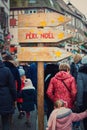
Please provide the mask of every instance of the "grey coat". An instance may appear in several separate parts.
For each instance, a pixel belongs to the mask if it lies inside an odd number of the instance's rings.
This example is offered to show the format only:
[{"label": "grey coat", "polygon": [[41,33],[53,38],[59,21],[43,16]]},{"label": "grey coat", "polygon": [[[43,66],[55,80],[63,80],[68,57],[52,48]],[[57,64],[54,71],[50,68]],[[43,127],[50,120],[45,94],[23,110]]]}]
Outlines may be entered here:
[{"label": "grey coat", "polygon": [[80,106],[84,106],[85,109],[87,109],[87,65],[84,65],[80,67],[79,70],[77,78],[77,105]]}]

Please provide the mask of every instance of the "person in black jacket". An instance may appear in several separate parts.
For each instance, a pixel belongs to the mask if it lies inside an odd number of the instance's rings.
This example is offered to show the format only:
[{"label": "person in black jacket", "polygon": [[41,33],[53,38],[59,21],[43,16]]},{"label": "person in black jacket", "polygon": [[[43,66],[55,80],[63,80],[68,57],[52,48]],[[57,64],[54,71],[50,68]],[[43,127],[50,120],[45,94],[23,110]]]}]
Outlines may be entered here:
[{"label": "person in black jacket", "polygon": [[[11,52],[5,51],[3,52],[2,53],[2,59],[5,66],[9,68],[13,75],[16,85],[16,89],[17,93],[19,93],[21,88],[21,82],[20,75],[18,69],[15,64],[15,61],[10,53]],[[12,114],[10,118],[11,124],[12,122]],[[18,106],[17,105],[17,107],[18,107]]]},{"label": "person in black jacket", "polygon": [[[77,79],[77,105],[79,109],[79,112],[82,112],[87,109],[87,55],[86,55],[83,57],[82,58],[81,62],[82,64],[79,69]],[[84,130],[87,130],[87,119],[86,117],[83,121]]]},{"label": "person in black jacket", "polygon": [[[78,72],[81,65],[82,56],[79,54],[75,54],[73,58],[73,62],[71,63],[70,68],[71,75],[75,78],[77,84],[77,82]],[[80,121],[76,122],[74,122],[73,125],[74,128],[79,128],[80,124]],[[73,112],[76,112],[78,109],[76,111],[75,108]]]},{"label": "person in black jacket", "polygon": [[4,65],[10,69],[12,73],[16,83],[16,87],[18,92],[20,91],[21,87],[21,82],[20,75],[18,69],[15,64],[15,62],[13,58],[10,53],[5,51],[6,52],[2,52],[2,58]]},{"label": "person in black jacket", "polygon": [[80,54],[75,54],[73,58],[73,61],[70,66],[70,72],[71,74],[75,79],[77,82],[77,77],[79,69],[79,68],[81,65],[81,60],[82,58]]},{"label": "person in black jacket", "polygon": [[2,130],[10,130],[10,121],[9,119],[11,114],[14,113],[14,103],[16,100],[16,88],[14,79],[12,74],[9,68],[5,67],[2,61],[1,60],[0,58],[0,111],[2,126]]}]

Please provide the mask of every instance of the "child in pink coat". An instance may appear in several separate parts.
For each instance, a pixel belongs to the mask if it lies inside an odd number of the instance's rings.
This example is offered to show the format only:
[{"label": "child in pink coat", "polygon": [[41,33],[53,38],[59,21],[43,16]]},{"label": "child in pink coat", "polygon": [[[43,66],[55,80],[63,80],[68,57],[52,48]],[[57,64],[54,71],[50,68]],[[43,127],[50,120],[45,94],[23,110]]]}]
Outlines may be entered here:
[{"label": "child in pink coat", "polygon": [[65,107],[65,104],[63,100],[57,100],[54,104],[54,108],[55,108],[52,112],[50,116],[48,121],[46,130],[72,130],[72,123],[76,121],[82,120],[83,118],[87,117],[87,110],[81,113],[73,113],[71,109]]}]

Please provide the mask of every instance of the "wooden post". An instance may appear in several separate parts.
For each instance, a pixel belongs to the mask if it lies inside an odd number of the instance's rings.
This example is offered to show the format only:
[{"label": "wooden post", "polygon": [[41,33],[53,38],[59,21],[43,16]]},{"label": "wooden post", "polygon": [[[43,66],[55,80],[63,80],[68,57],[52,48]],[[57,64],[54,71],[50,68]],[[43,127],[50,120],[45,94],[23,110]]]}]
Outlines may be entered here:
[{"label": "wooden post", "polygon": [[[18,28],[19,26],[18,33],[18,42],[20,43],[38,43],[38,48],[39,47],[43,47],[43,43],[47,43],[53,42],[51,43],[61,41],[65,39],[69,36],[69,34],[67,35],[63,32],[61,33],[56,31],[59,29],[52,28],[54,29],[50,28],[51,27],[53,27],[62,25],[68,22],[69,21],[71,21],[71,19],[66,17],[63,15],[56,13],[39,13],[41,14],[36,13],[38,14],[26,15],[19,15],[18,20]],[[48,61],[49,61],[49,58],[48,59],[48,60],[45,59],[46,56],[43,57],[41,54],[41,59],[36,58],[39,57],[40,53],[38,51],[38,56],[36,53],[36,57],[34,57],[32,58],[32,53],[30,52],[25,52],[24,48],[22,48],[22,50],[19,49],[19,53],[20,53],[19,57],[20,60],[23,60],[23,56],[22,54],[24,53],[27,55],[24,55],[24,61],[32,61],[33,58],[34,61],[38,61],[37,66],[37,71],[38,83],[37,90],[38,94],[37,94],[38,112],[38,130],[44,130],[44,62],[41,61]],[[53,55],[49,53],[48,49],[47,52],[45,49],[45,53],[48,52],[47,54],[49,54],[47,57],[51,57],[50,58],[50,62],[51,61],[55,61],[55,58],[57,62],[61,58],[62,59],[61,55],[64,53],[59,52],[61,51],[56,51],[54,48],[55,51],[52,51],[53,53]],[[47,30],[43,27],[50,27],[49,28],[49,31],[48,29]],[[32,27],[39,27],[38,29]],[[30,58],[28,55],[28,54],[31,54]],[[21,40],[22,36],[24,38]],[[63,57],[64,58],[65,56],[63,54]],[[69,39],[71,36],[70,34],[70,37],[68,37]],[[41,43],[40,43],[37,42],[43,42]],[[28,28],[31,27],[31,29]],[[40,29],[41,26],[43,29],[42,28]],[[49,49],[53,50],[51,49],[53,48],[51,48]],[[27,29],[22,29],[25,28]],[[20,51],[22,52],[21,54]],[[21,57],[22,55],[22,58],[20,58]],[[28,20],[25,20],[26,19]],[[50,30],[51,29],[51,32]],[[25,58],[26,57],[28,58]]]},{"label": "wooden post", "polygon": [[[37,88],[38,92],[37,98],[38,104],[38,130],[44,130],[44,63],[40,61],[38,63],[38,67],[37,65],[38,69],[37,67],[38,75],[38,90]],[[38,44],[39,48],[40,47],[44,45],[41,43]]]},{"label": "wooden post", "polygon": [[44,66],[43,62],[38,62],[38,98],[37,96],[38,102],[38,130],[44,130]]}]

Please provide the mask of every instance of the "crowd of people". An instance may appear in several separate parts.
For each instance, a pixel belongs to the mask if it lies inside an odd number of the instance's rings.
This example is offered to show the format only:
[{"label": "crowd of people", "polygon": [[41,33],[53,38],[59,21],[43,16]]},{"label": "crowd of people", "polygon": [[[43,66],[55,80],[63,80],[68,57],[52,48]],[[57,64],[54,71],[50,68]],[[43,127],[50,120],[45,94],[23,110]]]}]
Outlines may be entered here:
[{"label": "crowd of people", "polygon": [[[47,126],[46,130],[60,130],[58,129],[65,130],[71,130],[73,126],[75,129],[79,130],[80,124],[80,120],[84,119],[83,120],[83,122],[84,130],[87,130],[87,99],[87,82],[86,84],[87,78],[87,56],[83,56],[82,58],[80,54],[75,54],[73,58],[73,62],[69,64],[61,62],[59,63],[46,63],[44,66],[44,111],[46,112],[47,116]],[[30,112],[36,109],[34,108],[37,108],[38,110],[37,103],[37,62],[33,63],[27,64],[29,63],[23,62],[17,63],[11,55],[10,53],[5,51],[1,53],[0,58],[0,112],[2,124],[2,130],[11,130],[12,119],[15,109],[16,106],[19,112],[18,119],[22,119],[25,115],[26,117],[26,122],[25,122],[27,126],[31,126],[30,121]]]}]

